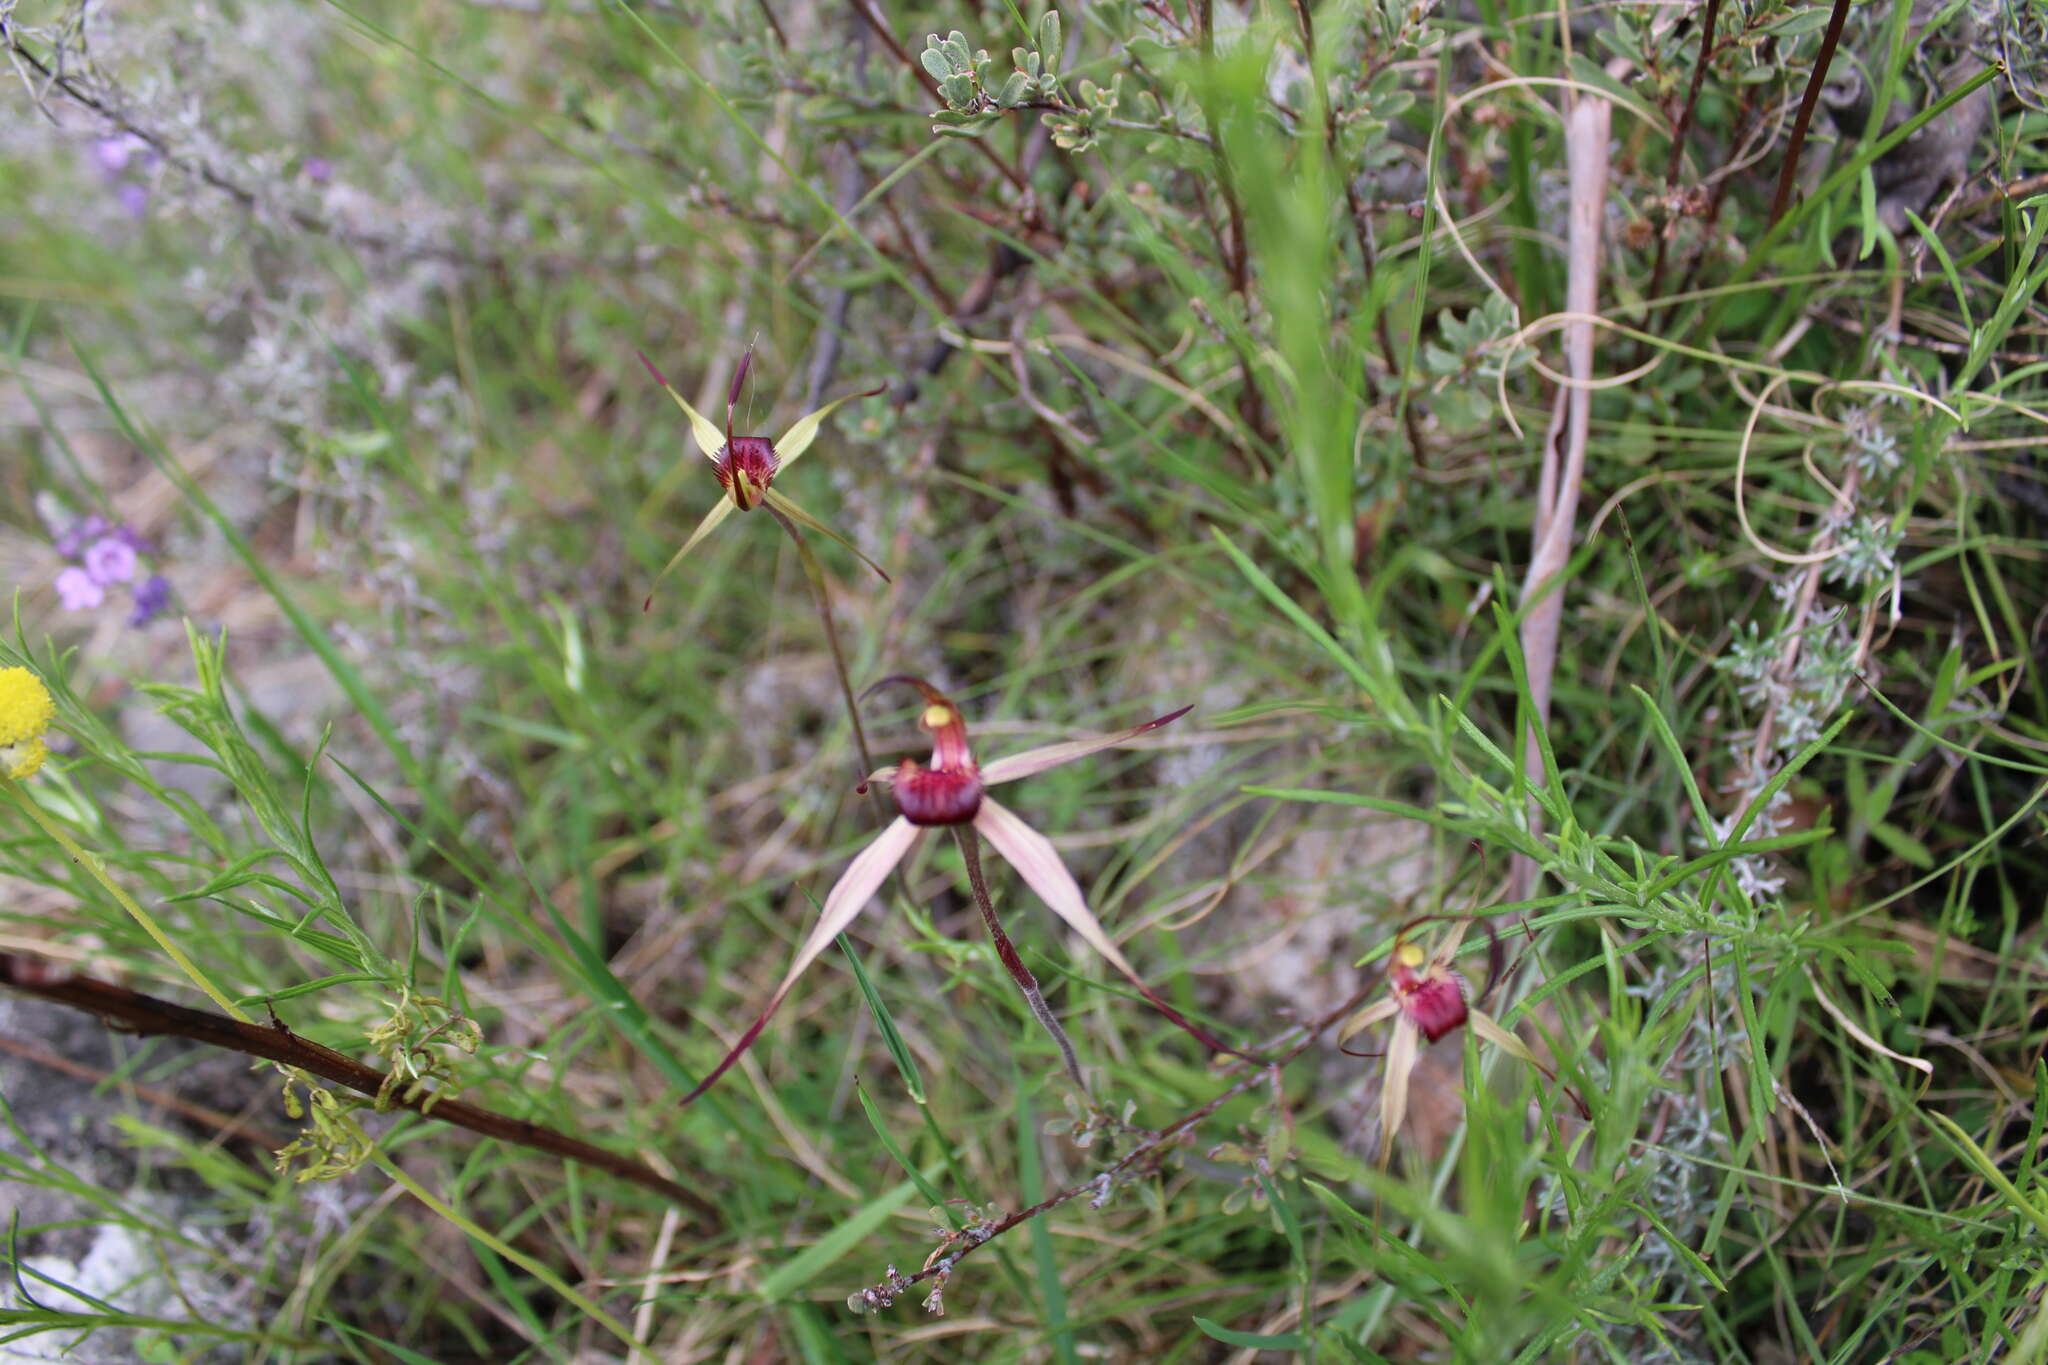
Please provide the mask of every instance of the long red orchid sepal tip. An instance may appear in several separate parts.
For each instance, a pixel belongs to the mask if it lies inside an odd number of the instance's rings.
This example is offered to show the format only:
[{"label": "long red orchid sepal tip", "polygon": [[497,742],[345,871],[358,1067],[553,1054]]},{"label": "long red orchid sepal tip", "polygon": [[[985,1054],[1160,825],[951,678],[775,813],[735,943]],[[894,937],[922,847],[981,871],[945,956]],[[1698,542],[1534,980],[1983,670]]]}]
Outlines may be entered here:
[{"label": "long red orchid sepal tip", "polygon": [[750,368],[754,352],[753,347],[750,345],[738,367],[729,389],[726,431],[729,439],[731,434],[734,411]]},{"label": "long red orchid sepal tip", "polygon": [[860,699],[866,700],[885,687],[892,685],[906,685],[916,689],[927,703],[951,705],[950,700],[921,677],[905,674],[892,674],[878,679],[861,692]]},{"label": "long red orchid sepal tip", "polygon": [[1192,711],[1195,707],[1191,704],[1145,723],[1140,727],[1138,733],[1144,733],[1167,725]]}]

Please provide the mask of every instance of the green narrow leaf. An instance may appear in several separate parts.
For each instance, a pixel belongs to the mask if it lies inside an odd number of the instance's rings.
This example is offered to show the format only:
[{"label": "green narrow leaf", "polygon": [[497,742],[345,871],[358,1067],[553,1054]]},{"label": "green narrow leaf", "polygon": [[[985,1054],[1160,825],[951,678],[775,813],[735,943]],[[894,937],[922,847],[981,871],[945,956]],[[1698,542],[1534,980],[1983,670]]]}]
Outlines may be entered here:
[{"label": "green narrow leaf", "polygon": [[402,1365],[440,1365],[435,1360],[387,1339],[368,1332],[330,1316],[321,1316],[318,1320],[328,1327],[348,1337],[358,1337],[388,1351]]},{"label": "green narrow leaf", "polygon": [[1745,1072],[1750,1082],[1752,1113],[1773,1115],[1776,1111],[1776,1092],[1766,1078],[1769,1069],[1768,1042],[1755,1007],[1746,955],[1742,941],[1731,941],[1729,958],[1734,978],[1731,991],[1737,1002],[1747,1044],[1747,1061]]},{"label": "green narrow leaf", "polygon": [[891,1157],[916,1185],[920,1194],[934,1206],[946,1206],[946,1196],[908,1158],[890,1130],[863,1083],[856,1077],[856,1092],[869,1122]]},{"label": "green narrow leaf", "polygon": [[1360,663],[1245,555],[1219,527],[1211,526],[1211,534],[1258,593],[1328,654],[1352,679],[1360,688],[1370,694],[1375,691],[1372,679]]},{"label": "green narrow leaf", "polygon": [[1655,734],[1685,786],[1700,831],[1711,831],[1714,822],[1691,762],[1654,698],[1642,688],[1632,684],[1631,689],[1641,702]]},{"label": "green narrow leaf", "polygon": [[[1043,1302],[1045,1324],[1062,1365],[1080,1365],[1075,1342],[1069,1323],[1067,1302],[1046,1218],[1031,1219],[1028,1228],[1039,1294]],[[1040,1163],[1038,1123],[1024,1091],[1023,1081],[1012,1068],[1012,1091],[1018,1096],[1016,1113],[1019,1149],[1019,1180],[1022,1198],[1026,1205],[1035,1205],[1045,1197]]]},{"label": "green narrow leaf", "polygon": [[1308,1338],[1298,1333],[1268,1334],[1240,1331],[1224,1327],[1205,1317],[1195,1316],[1192,1321],[1208,1337],[1228,1345],[1240,1347],[1300,1352],[1308,1349]]},{"label": "green narrow leaf", "polygon": [[918,1190],[918,1181],[906,1179],[863,1205],[840,1224],[763,1278],[758,1293],[763,1300],[776,1301],[789,1298],[877,1232]]},{"label": "green narrow leaf", "polygon": [[922,1107],[928,1101],[919,1070],[889,1011],[872,984],[852,943],[846,935],[841,934],[835,942],[851,966],[858,986],[881,1032],[885,1046],[895,1063],[911,1098]]},{"label": "green narrow leaf", "polygon": [[1932,869],[1935,861],[1933,855],[1924,843],[1896,825],[1882,819],[1872,819],[1868,825],[1868,831],[1873,838],[1895,856],[1921,872]]},{"label": "green narrow leaf", "polygon": [[2013,1184],[2000,1167],[1967,1133],[1960,1125],[1945,1115],[1932,1110],[1923,1110],[1924,1116],[1939,1129],[1960,1154],[1999,1194],[2015,1212],[2033,1224],[2037,1236],[2048,1236],[2048,1210]]}]

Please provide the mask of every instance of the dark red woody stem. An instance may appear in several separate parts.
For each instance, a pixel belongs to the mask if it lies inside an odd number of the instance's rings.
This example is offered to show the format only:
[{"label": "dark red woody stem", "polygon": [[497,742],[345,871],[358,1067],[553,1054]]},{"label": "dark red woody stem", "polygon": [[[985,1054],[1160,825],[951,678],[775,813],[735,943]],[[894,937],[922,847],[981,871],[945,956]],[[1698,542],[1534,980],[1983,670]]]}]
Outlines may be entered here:
[{"label": "dark red woody stem", "polygon": [[693,1190],[652,1170],[641,1162],[568,1134],[459,1100],[394,1086],[392,1075],[291,1031],[273,1015],[269,1026],[245,1022],[136,992],[116,983],[74,974],[38,958],[0,954],[0,986],[98,1016],[107,1025],[136,1036],[177,1037],[304,1070],[390,1105],[419,1112],[424,1117],[604,1170],[657,1192],[692,1210],[710,1226],[719,1222],[718,1211]]}]

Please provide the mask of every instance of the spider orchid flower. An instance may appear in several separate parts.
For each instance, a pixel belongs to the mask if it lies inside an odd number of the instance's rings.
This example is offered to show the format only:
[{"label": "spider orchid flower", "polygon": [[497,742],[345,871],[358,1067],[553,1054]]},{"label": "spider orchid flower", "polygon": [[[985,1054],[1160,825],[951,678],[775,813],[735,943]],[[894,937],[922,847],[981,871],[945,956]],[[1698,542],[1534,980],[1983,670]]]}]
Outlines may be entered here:
[{"label": "spider orchid flower", "polygon": [[[1393,1018],[1393,1035],[1386,1052],[1386,1070],[1381,1099],[1382,1162],[1390,1154],[1394,1137],[1405,1118],[1410,1083],[1424,1041],[1434,1043],[1468,1024],[1477,1036],[1551,1077],[1555,1077],[1513,1032],[1470,1003],[1471,987],[1466,979],[1452,965],[1465,928],[1461,920],[1432,954],[1406,938],[1398,938],[1390,955],[1386,995],[1355,1013],[1339,1030],[1339,1045],[1365,1029]],[[1498,939],[1493,938],[1487,990],[1499,972],[1501,951]]]},{"label": "spider orchid flower", "polygon": [[[778,440],[757,436],[733,436],[732,426],[735,407],[751,364],[751,348],[739,365],[729,391],[724,432],[693,407],[666,379],[644,354],[637,353],[642,364],[688,417],[697,447],[710,462],[725,496],[709,511],[656,577],[656,587],[701,541],[734,511],[749,511],[764,505],[782,521],[797,523],[830,539],[852,552],[887,582],[890,576],[849,541],[772,487],[775,477],[811,447],[826,417],[845,402],[882,393],[881,387],[841,397],[798,419]],[[651,608],[651,590],[643,609]]]},{"label": "spider orchid flower", "polygon": [[918,678],[894,677],[883,680],[916,686],[926,700],[918,725],[933,737],[933,752],[928,766],[909,759],[871,774],[867,781],[888,787],[900,813],[853,860],[827,895],[817,921],[765,1008],[728,1055],[683,1101],[687,1105],[719,1078],[754,1041],[803,973],[856,918],[927,830],[965,826],[982,835],[1016,870],[1030,888],[1080,937],[1114,966],[1155,1009],[1212,1050],[1244,1056],[1196,1027],[1145,984],[1093,912],[1050,841],[1010,810],[985,794],[988,787],[1034,775],[1105,749],[1122,746],[1187,714],[1189,706],[1115,733],[1048,745],[977,765],[961,714],[951,701]]}]

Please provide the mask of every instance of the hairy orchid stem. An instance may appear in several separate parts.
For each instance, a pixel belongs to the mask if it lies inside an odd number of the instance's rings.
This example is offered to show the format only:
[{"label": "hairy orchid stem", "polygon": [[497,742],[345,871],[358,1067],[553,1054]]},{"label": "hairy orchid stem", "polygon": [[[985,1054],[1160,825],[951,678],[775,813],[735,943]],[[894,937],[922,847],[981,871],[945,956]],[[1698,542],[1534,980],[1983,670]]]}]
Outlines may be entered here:
[{"label": "hairy orchid stem", "polygon": [[797,526],[775,506],[763,503],[764,507],[789,536],[796,549],[815,603],[831,655],[837,680],[852,729],[858,760],[857,781],[863,781],[875,768],[868,746],[846,664],[833,619],[822,569]]},{"label": "hairy orchid stem", "polygon": [[1059,1047],[1067,1073],[1085,1097],[1089,1093],[1072,1042],[1047,1005],[1035,977],[1025,965],[997,918],[986,885],[979,857],[976,835],[970,825],[956,824],[952,829],[961,850],[976,905],[991,935],[1000,958],[1023,994],[1032,1012]]}]

